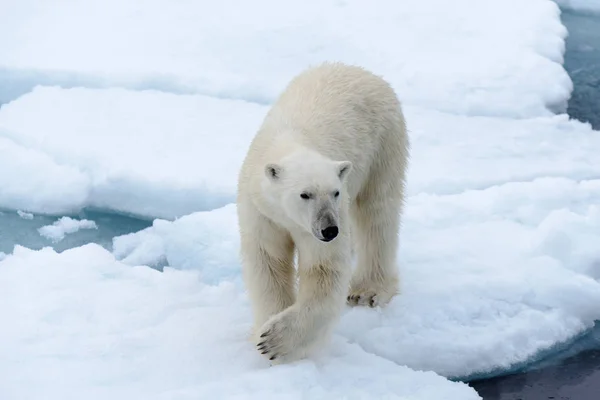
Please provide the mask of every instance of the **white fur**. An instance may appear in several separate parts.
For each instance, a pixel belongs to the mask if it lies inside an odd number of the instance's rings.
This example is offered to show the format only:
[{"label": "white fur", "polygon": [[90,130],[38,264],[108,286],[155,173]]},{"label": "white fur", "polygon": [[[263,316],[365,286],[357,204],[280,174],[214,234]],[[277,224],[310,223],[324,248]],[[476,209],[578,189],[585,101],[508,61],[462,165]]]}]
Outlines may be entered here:
[{"label": "white fur", "polygon": [[[244,277],[254,315],[254,338],[261,353],[278,362],[295,360],[304,357],[326,340],[344,305],[385,305],[400,290],[396,257],[409,145],[401,106],[393,90],[384,80],[361,68],[337,63],[326,63],[305,71],[292,80],[270,110],[250,146],[239,175],[237,203]],[[338,226],[338,236],[326,243],[324,228]],[[353,276],[351,266],[353,245],[358,264]],[[299,287],[296,291],[295,251],[298,256]]]}]

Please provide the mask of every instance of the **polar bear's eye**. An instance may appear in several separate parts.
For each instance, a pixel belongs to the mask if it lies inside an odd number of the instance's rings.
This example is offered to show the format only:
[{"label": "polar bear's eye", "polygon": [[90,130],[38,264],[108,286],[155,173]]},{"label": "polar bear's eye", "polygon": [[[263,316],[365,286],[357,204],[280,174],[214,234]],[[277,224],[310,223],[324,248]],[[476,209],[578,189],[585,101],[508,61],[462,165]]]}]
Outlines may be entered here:
[{"label": "polar bear's eye", "polygon": [[334,197],[338,198],[337,197],[339,196],[340,192],[338,191],[337,190],[334,194]]},{"label": "polar bear's eye", "polygon": [[310,194],[304,192],[300,194],[300,196],[301,198],[306,200],[310,199],[311,195],[310,197]]}]

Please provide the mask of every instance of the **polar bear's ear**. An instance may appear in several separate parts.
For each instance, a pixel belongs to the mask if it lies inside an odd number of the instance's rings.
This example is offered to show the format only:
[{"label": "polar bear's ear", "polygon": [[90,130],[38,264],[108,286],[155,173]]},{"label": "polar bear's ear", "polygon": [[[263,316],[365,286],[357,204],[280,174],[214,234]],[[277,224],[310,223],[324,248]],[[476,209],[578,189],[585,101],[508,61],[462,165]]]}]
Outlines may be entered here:
[{"label": "polar bear's ear", "polygon": [[282,167],[279,165],[271,163],[270,163],[265,166],[265,173],[268,178],[272,180],[276,180],[280,178],[281,177]]},{"label": "polar bear's ear", "polygon": [[341,181],[344,181],[350,171],[352,167],[352,163],[349,161],[342,161],[337,163],[337,172],[339,177]]}]

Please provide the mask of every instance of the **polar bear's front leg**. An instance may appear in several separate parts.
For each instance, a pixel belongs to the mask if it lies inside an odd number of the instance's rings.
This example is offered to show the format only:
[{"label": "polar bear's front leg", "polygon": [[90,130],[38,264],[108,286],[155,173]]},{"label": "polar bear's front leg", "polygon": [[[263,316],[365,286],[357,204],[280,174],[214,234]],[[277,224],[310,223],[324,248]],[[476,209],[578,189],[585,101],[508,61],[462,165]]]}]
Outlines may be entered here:
[{"label": "polar bear's front leg", "polygon": [[241,236],[241,250],[243,270],[243,275],[253,313],[254,327],[254,335],[258,334],[260,328],[271,316],[279,313],[295,303],[295,288],[294,245],[289,235],[278,229],[267,221],[263,220],[251,225],[255,229],[251,232],[244,232]]},{"label": "polar bear's front leg", "polygon": [[308,267],[299,266],[300,284],[297,303],[280,313],[272,317],[263,325],[257,347],[260,352],[275,363],[287,362],[303,358],[329,338],[331,331],[340,314],[345,301],[345,296],[350,276],[346,271],[348,265],[325,265],[320,264]]},{"label": "polar bear's front leg", "polygon": [[[353,207],[354,220],[356,227],[353,234],[356,241],[357,257],[357,267],[352,278],[347,300],[350,306],[365,306],[374,307],[387,305],[399,291],[399,271],[396,259],[399,242],[398,235],[402,205],[401,196],[396,193],[387,185],[382,185],[378,190],[371,190],[368,196],[362,199],[361,204]],[[396,177],[392,174],[375,179],[382,182],[393,181]]]}]

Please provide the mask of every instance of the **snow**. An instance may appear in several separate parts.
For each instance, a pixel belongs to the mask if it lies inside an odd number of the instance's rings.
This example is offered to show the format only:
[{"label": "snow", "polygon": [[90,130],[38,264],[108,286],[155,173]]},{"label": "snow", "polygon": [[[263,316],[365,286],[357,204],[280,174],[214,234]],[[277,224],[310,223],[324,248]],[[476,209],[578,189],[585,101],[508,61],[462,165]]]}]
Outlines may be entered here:
[{"label": "snow", "polygon": [[20,217],[27,220],[30,220],[34,218],[34,215],[30,213],[24,212],[20,210],[17,210],[17,213],[19,216]]},{"label": "snow", "polygon": [[[0,127],[0,189],[0,208],[17,209],[43,213],[67,213],[73,204],[84,204],[89,193],[90,182],[86,176],[76,168],[58,164],[47,154],[17,144],[3,136],[5,132]],[[1,107],[0,114],[5,109]]]},{"label": "snow", "polygon": [[[600,255],[597,249],[600,235],[600,180],[576,181],[564,178],[539,178],[530,182],[512,183],[447,196],[420,194],[408,199],[401,237],[402,295],[379,313],[365,308],[348,310],[337,333],[369,352],[417,370],[431,370],[446,376],[456,378],[496,373],[502,370],[516,369],[555,344],[564,343],[593,326],[595,320],[600,318],[600,284],[589,276],[600,279]],[[232,282],[241,285],[237,255],[239,246],[235,205],[229,205],[219,210],[195,213],[173,222],[156,220],[153,226],[137,233],[114,238],[114,256],[129,265],[165,263],[180,270],[198,270],[203,282],[213,285]]]},{"label": "snow", "polygon": [[560,7],[565,9],[577,11],[592,12],[596,13],[600,11],[600,1],[596,0],[554,0]]},{"label": "snow", "polygon": [[201,273],[203,281],[210,284],[217,284],[222,281],[235,281],[240,282],[239,249],[239,236],[237,230],[237,220],[235,208],[235,204],[230,204],[225,207],[208,212],[202,212],[190,214],[172,222],[159,219],[155,219],[152,226],[138,232],[115,237],[113,241],[113,252],[116,258],[129,265],[146,265],[159,266],[165,263],[182,270],[195,270]]},{"label": "snow", "polygon": [[[175,218],[197,211],[209,211],[235,201],[237,174],[247,148],[269,107],[241,101],[218,99],[200,95],[177,95],[152,91],[135,92],[122,89],[64,89],[52,87],[37,89],[0,109],[0,131],[11,144],[7,149],[7,158],[0,160],[6,166],[0,176],[5,191],[0,194],[0,207],[9,208],[20,205],[30,211],[42,213],[76,212],[86,206],[146,217]],[[409,193],[458,193],[471,188],[482,188],[509,181],[530,180],[541,176],[580,179],[595,177],[600,169],[600,159],[596,156],[600,140],[587,125],[569,121],[565,115],[536,117],[523,120],[492,117],[469,117],[406,105],[406,117],[410,124],[412,148],[411,176],[409,180]],[[29,158],[48,161],[44,168],[24,162],[25,158],[14,156],[17,146],[28,149]],[[31,169],[26,176],[10,173],[21,168]],[[36,110],[36,119],[30,118],[32,110]]]},{"label": "snow", "polygon": [[0,25],[0,72],[11,85],[21,81],[25,91],[35,84],[98,87],[119,86],[135,90],[147,88],[178,93],[195,93],[267,103],[271,102],[290,78],[307,65],[331,59],[364,65],[389,79],[407,103],[465,115],[526,116],[548,115],[547,107],[565,110],[572,83],[561,66],[566,30],[560,23],[558,6],[549,0],[463,0],[450,1],[386,0],[375,3],[332,0],[308,0],[291,4],[272,0],[238,1],[184,1],[152,0],[141,3],[134,0],[109,0],[92,4],[75,0],[22,0],[8,5],[12,18]]},{"label": "snow", "polygon": [[[11,3],[0,29],[0,105],[0,137],[0,209],[59,216],[93,209],[154,219],[150,228],[115,237],[111,251],[92,243],[58,252],[56,245],[36,251],[17,246],[10,254],[0,253],[0,320],[12,322],[0,330],[0,398],[7,400],[74,397],[90,399],[241,398],[321,398],[476,399],[480,397],[465,384],[447,380],[495,375],[518,369],[565,346],[600,320],[600,174],[600,135],[587,124],[570,120],[563,113],[573,84],[562,67],[565,35],[556,3],[549,0],[380,1],[375,4],[334,0],[288,3],[260,0],[251,3],[150,0],[141,5],[133,0],[96,2],[24,0]],[[326,58],[360,64],[389,79],[403,101],[412,144],[405,215],[401,235],[402,293],[386,309],[346,309],[330,345],[312,359],[270,368],[248,341],[251,316],[240,274],[235,197],[237,173],[248,145],[272,101],[295,73]],[[55,240],[91,223],[66,217],[40,230]]]},{"label": "snow", "polygon": [[94,243],[59,253],[49,248],[33,251],[19,247],[0,264],[3,275],[0,286],[4,301],[0,302],[0,316],[10,322],[0,332],[0,371],[3,377],[0,394],[3,399],[63,398],[72,397],[91,399],[111,398],[116,400],[136,398],[153,399],[242,398],[289,399],[368,398],[471,400],[480,398],[466,384],[450,382],[431,372],[418,372],[368,353],[338,335],[320,359],[273,368],[248,344],[249,323],[247,301],[235,284],[225,282],[214,287],[199,281],[197,271],[176,271],[168,269],[161,273],[143,266],[130,267],[116,261],[108,251]]},{"label": "snow", "polygon": [[[0,195],[0,208],[26,203],[29,211],[52,213],[75,212],[87,206],[146,217],[174,218],[195,211],[217,208],[233,201],[238,171],[248,146],[268,107],[243,101],[223,100],[200,95],[177,95],[152,91],[135,92],[117,88],[101,90],[78,88],[67,90],[55,87],[40,87],[0,109],[0,134],[12,145],[6,150],[8,158],[3,160],[0,146],[0,172],[0,183],[8,190]],[[9,157],[16,152],[15,146],[24,147],[39,159],[48,160],[51,165],[37,165],[28,175],[25,181],[37,179],[45,185],[56,183],[58,194],[62,183],[76,195],[59,195],[60,204],[56,204],[46,191],[40,190],[35,183],[25,187],[21,174],[9,173],[23,167],[23,157]],[[29,118],[33,111],[37,118]]]},{"label": "snow", "polygon": [[64,239],[67,234],[71,234],[77,232],[81,229],[97,229],[97,226],[95,222],[87,219],[78,220],[68,217],[62,217],[51,225],[45,225],[38,229],[40,235],[55,242],[58,242]]}]

